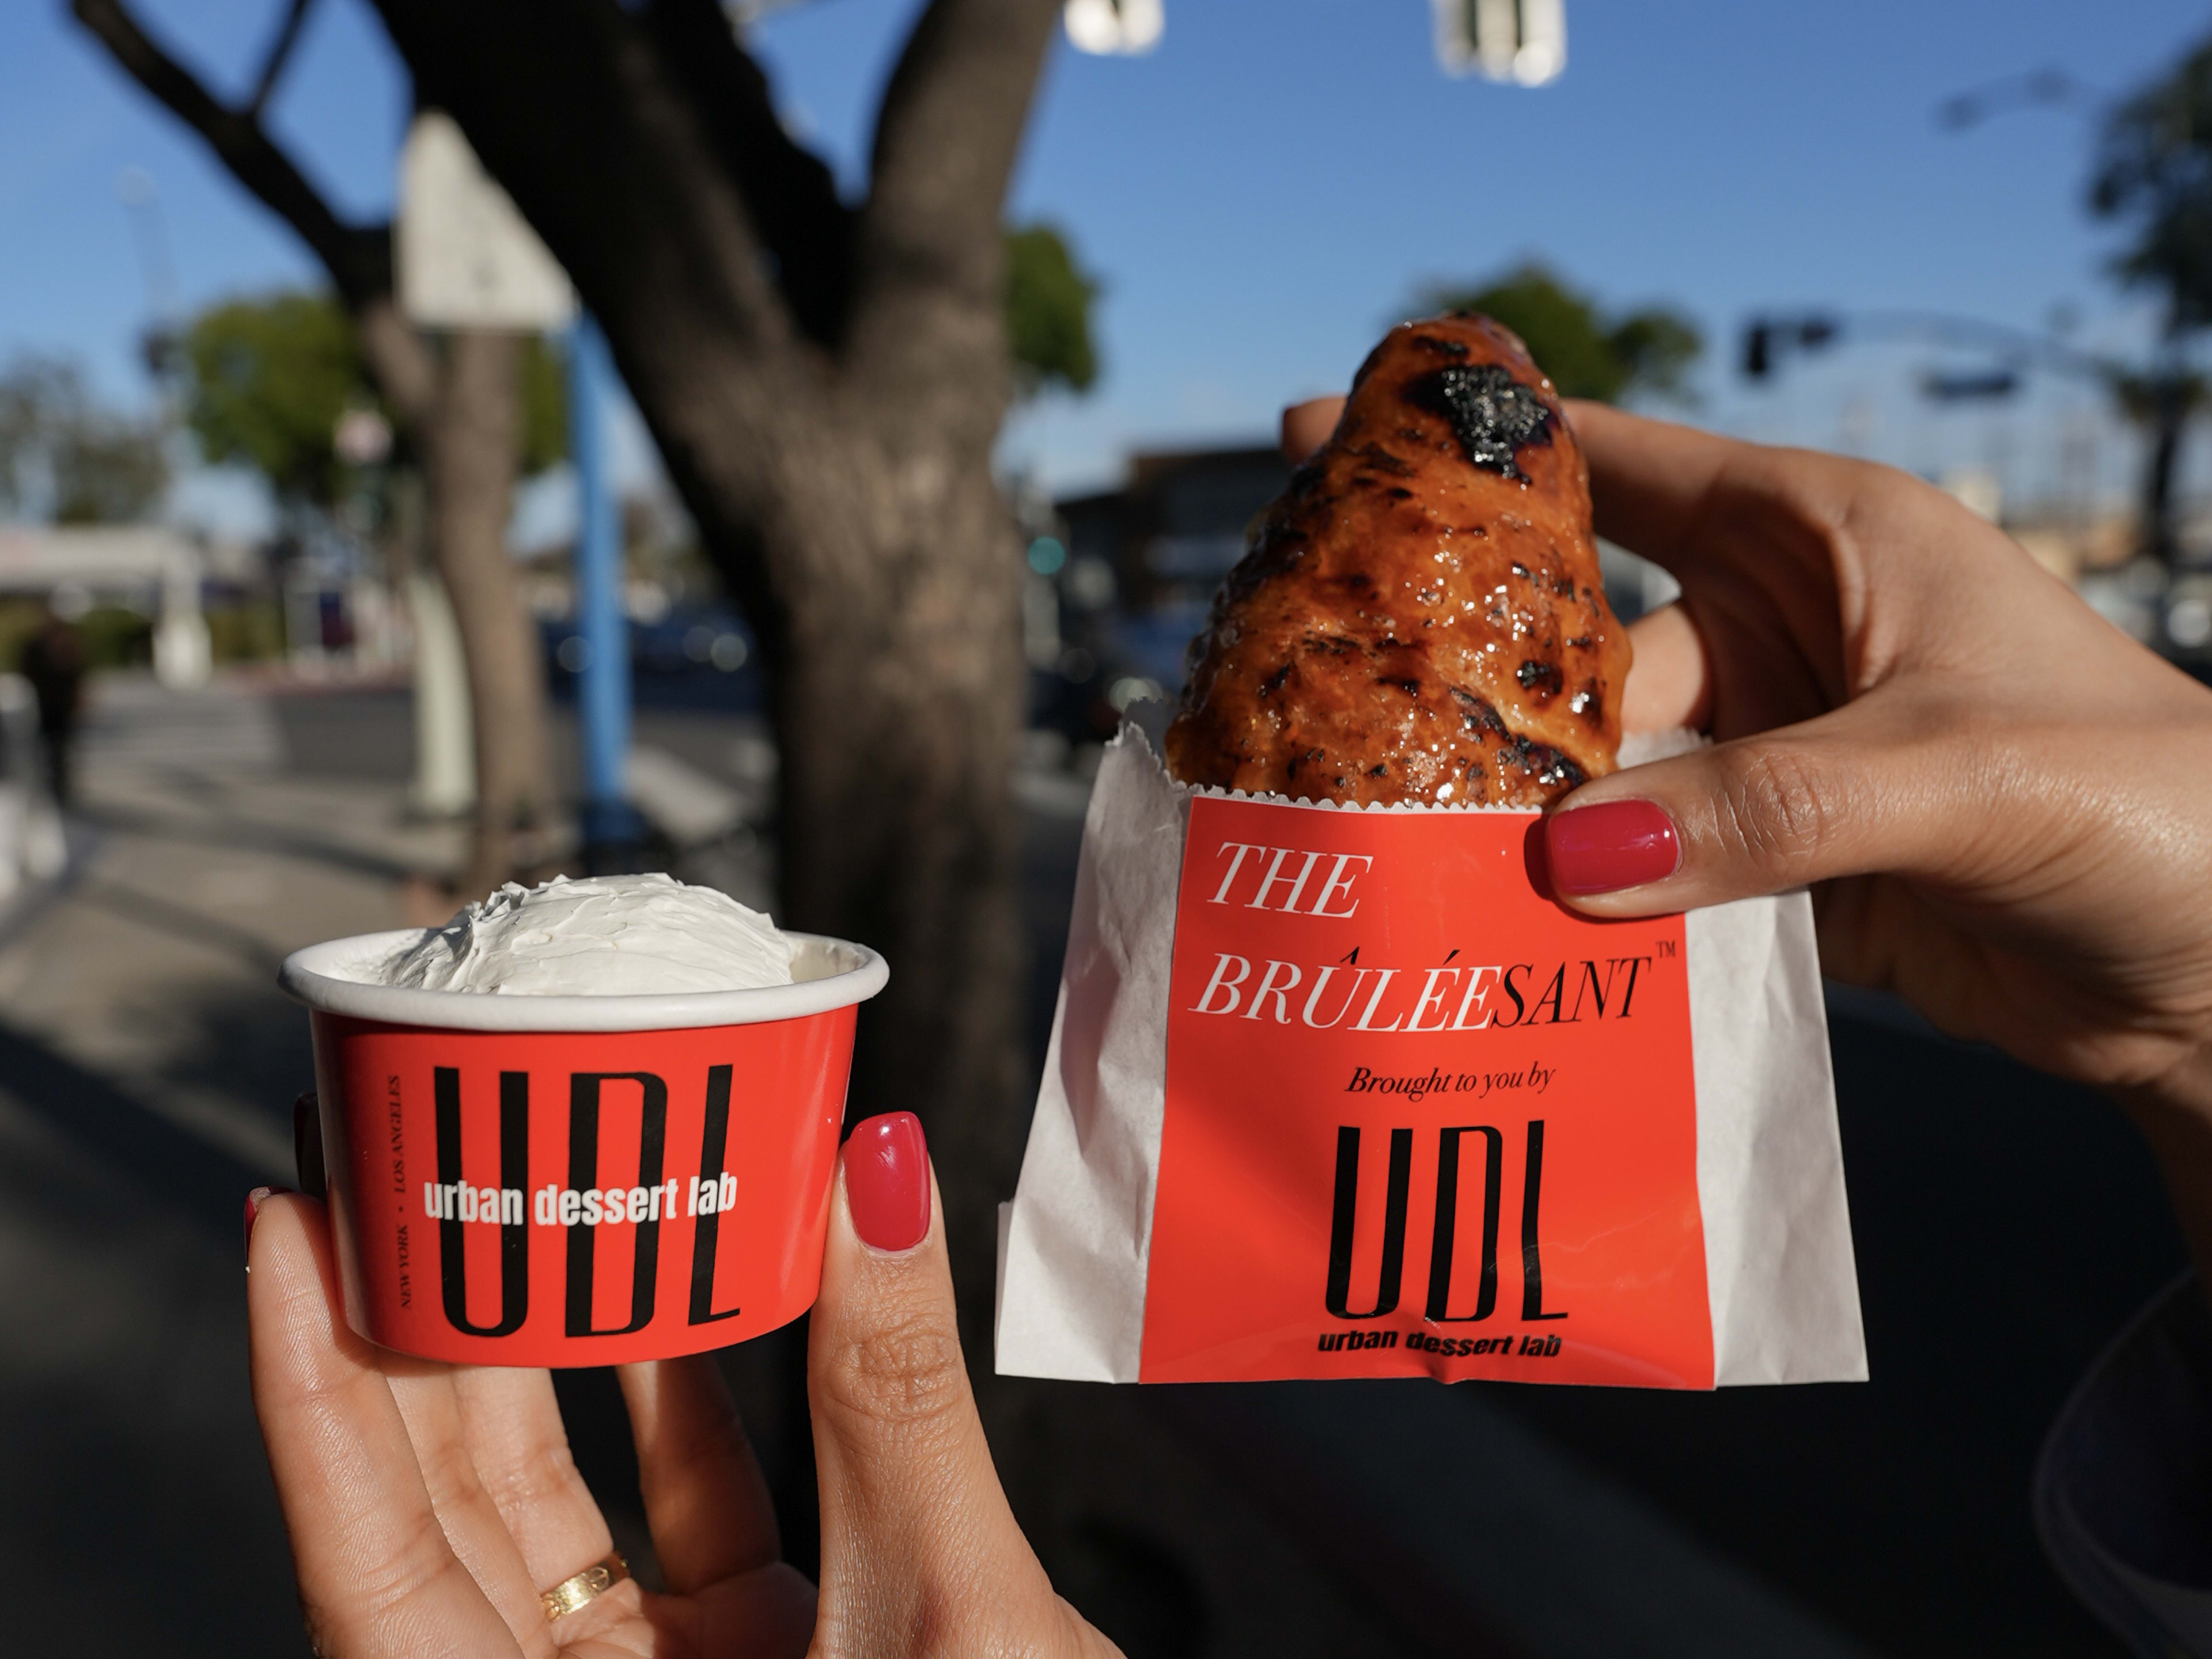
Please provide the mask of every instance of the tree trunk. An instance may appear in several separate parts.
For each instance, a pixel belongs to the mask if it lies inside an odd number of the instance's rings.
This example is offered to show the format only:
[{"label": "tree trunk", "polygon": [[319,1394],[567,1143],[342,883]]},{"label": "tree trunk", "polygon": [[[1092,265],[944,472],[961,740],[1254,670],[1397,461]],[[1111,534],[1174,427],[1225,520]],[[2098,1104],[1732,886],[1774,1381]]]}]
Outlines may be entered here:
[{"label": "tree trunk", "polygon": [[477,799],[470,860],[459,890],[465,899],[479,898],[507,878],[536,849],[528,838],[544,828],[551,805],[544,675],[535,628],[526,612],[507,538],[520,453],[520,337],[511,333],[463,330],[447,339],[437,394],[422,425],[429,489],[430,546],[462,635],[471,702]]},{"label": "tree trunk", "polygon": [[939,1173],[970,1340],[985,1354],[994,1267],[996,1202],[1010,1194],[1021,1139],[1018,1107],[1024,955],[1017,901],[1021,828],[1011,793],[1026,680],[1019,645],[1017,538],[981,455],[955,456],[937,445],[894,459],[828,444],[795,466],[775,563],[805,576],[787,592],[788,644],[775,665],[775,720],[782,751],[782,888],[791,924],[878,945],[891,959],[891,982],[864,1015],[852,1089],[855,1115],[912,1109],[923,1118]]},{"label": "tree trunk", "polygon": [[784,921],[874,945],[890,959],[890,986],[861,1012],[853,1115],[908,1108],[924,1116],[937,1158],[977,1369],[987,1371],[996,1200],[1008,1196],[1027,1103],[1020,1096],[1023,965],[1017,906],[1018,828],[1009,792],[1024,706],[1018,549],[988,463],[1011,389],[1004,329],[1003,205],[1032,94],[1060,15],[1057,0],[932,0],[920,10],[881,97],[865,201],[843,203],[829,168],[795,145],[777,118],[766,80],[713,0],[655,0],[633,7],[539,0],[374,0],[425,100],[447,109],[568,271],[597,319],[710,555],[759,635],[771,678],[783,764]]},{"label": "tree trunk", "polygon": [[[395,303],[391,227],[343,222],[261,124],[262,112],[299,38],[300,9],[293,9],[264,58],[249,104],[226,104],[143,32],[121,0],[72,0],[71,11],[125,71],[199,135],[237,180],[292,228],[322,263],[355,324],[368,367],[403,432],[423,452],[430,477],[432,554],[445,579],[463,637],[474,702],[480,813],[465,891],[480,894],[513,873],[518,853],[534,863],[539,849],[516,842],[518,833],[542,826],[551,805],[541,665],[504,543],[520,437],[517,342],[512,336],[458,334],[442,361]],[[478,7],[441,9],[464,21],[489,22],[503,54],[518,34],[562,21],[547,17],[539,0],[515,0],[533,9],[520,20],[485,19]],[[556,101],[532,104],[533,121]]]}]

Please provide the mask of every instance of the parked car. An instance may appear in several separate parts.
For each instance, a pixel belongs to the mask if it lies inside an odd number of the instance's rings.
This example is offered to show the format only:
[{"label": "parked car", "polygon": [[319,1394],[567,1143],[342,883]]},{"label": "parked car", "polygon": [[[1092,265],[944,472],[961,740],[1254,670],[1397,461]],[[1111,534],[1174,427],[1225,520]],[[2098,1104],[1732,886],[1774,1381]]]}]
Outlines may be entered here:
[{"label": "parked car", "polygon": [[[750,629],[730,611],[719,607],[678,607],[650,623],[630,619],[628,629],[634,701],[645,707],[694,707],[751,712],[762,707],[763,684],[758,650]],[[558,701],[574,697],[576,679],[588,662],[588,647],[572,617],[541,622],[550,690]]]}]

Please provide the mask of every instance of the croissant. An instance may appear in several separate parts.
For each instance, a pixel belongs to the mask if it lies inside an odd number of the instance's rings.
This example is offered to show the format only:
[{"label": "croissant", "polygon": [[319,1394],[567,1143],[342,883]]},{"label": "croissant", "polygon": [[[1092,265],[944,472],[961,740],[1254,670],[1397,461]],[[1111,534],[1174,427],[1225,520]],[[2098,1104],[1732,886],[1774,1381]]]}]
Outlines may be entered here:
[{"label": "croissant", "polygon": [[1630,642],[1605,602],[1592,526],[1586,463],[1553,390],[1516,336],[1487,318],[1468,314],[1431,319],[1395,327],[1361,366],[1337,428],[1267,512],[1214,601],[1164,745],[1170,773],[1188,783],[1320,800],[1541,805],[1615,767]]}]

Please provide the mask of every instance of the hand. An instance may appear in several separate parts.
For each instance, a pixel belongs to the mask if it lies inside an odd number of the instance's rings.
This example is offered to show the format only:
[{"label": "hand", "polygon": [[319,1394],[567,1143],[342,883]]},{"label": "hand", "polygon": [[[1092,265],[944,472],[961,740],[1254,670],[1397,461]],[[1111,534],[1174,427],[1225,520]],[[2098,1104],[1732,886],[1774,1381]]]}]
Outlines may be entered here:
[{"label": "hand", "polygon": [[[1596,916],[1632,917],[1813,885],[1824,971],[1840,981],[1895,991],[1940,1028],[2123,1097],[2160,1150],[2205,1267],[2212,1267],[2212,692],[2124,637],[1996,529],[1933,488],[1891,469],[1826,455],[1754,446],[1577,402],[1568,414],[1589,457],[1597,531],[1673,572],[1682,600],[1638,622],[1623,716],[1629,729],[1701,728],[1714,746],[1594,781],[1563,800],[1546,825],[1552,874],[1566,903]],[[1286,412],[1285,449],[1310,450],[1335,420],[1332,399]]]},{"label": "hand", "polygon": [[[1596,781],[1567,799],[1548,828],[1568,902],[1596,915],[1635,916],[1815,884],[1824,969],[1836,979],[1894,990],[1947,1032],[1993,1042],[2033,1065],[2106,1088],[2151,1085],[2201,1063],[2212,1025],[2212,694],[2111,627],[2001,532],[1931,487],[1887,467],[1739,443],[1579,403],[1570,412],[1589,456],[1599,531],[1676,574],[1683,599],[1639,623],[1625,716],[1631,727],[1702,726],[1716,746]],[[1573,814],[1629,800],[1656,806],[1673,831],[1672,871],[1614,886],[1601,866],[1628,814],[1577,823]]]},{"label": "hand", "polygon": [[[840,1162],[821,1291],[810,1328],[809,1387],[822,1503],[822,1590],[780,1560],[775,1522],[760,1474],[719,1376],[706,1358],[621,1367],[649,1523],[669,1594],[652,1596],[627,1581],[550,1623],[538,1595],[610,1553],[607,1525],[573,1466],[548,1373],[413,1361],[365,1344],[343,1324],[321,1204],[294,1195],[264,1196],[249,1222],[249,1300],[253,1393],[292,1543],[309,1633],[324,1659],[568,1653],[755,1659],[1018,1651],[1062,1659],[1103,1659],[1115,1650],[1056,1595],[1006,1507],[978,1420],[958,1343],[939,1210],[918,1125],[901,1114],[860,1125]],[[853,1184],[890,1204],[862,1202],[863,1221],[890,1250],[864,1243],[854,1224]],[[851,1176],[859,1148],[872,1154],[858,1183]]]}]

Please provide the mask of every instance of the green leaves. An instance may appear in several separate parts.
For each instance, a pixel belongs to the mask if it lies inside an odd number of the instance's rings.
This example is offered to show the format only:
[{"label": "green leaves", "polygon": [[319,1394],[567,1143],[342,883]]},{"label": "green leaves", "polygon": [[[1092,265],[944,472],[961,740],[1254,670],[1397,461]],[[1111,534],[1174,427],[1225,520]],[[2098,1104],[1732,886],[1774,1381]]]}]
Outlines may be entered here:
[{"label": "green leaves", "polygon": [[1056,384],[1077,393],[1087,390],[1097,380],[1099,367],[1090,325],[1091,307],[1099,290],[1098,283],[1079,269],[1063,234],[1049,224],[1041,223],[1008,231],[1006,240],[1006,301],[1007,336],[1018,382],[1024,397]]},{"label": "green leaves", "polygon": [[1682,377],[1702,351],[1703,337],[1695,325],[1680,313],[1656,307],[1635,312],[1620,319],[1606,335],[1616,361],[1626,369],[1623,391],[1687,398],[1691,394]]},{"label": "green leaves", "polygon": [[0,513],[36,512],[64,524],[130,522],[145,517],[158,501],[168,482],[169,470],[158,422],[118,415],[96,406],[79,370],[67,362],[24,356],[0,375]]},{"label": "green leaves", "polygon": [[279,497],[325,508],[335,505],[345,492],[345,468],[333,450],[337,422],[347,409],[376,404],[349,319],[333,297],[320,294],[289,292],[219,305],[197,318],[184,334],[187,420],[210,463],[245,465],[262,472]]},{"label": "green leaves", "polygon": [[2134,222],[2136,237],[2114,261],[2123,282],[2163,289],[2170,301],[2169,326],[2177,332],[2212,325],[2212,40],[2191,51],[2167,76],[2140,91],[2115,109],[2105,126],[2089,192],[2090,206],[2098,216]]},{"label": "green leaves", "polygon": [[[245,465],[262,473],[280,499],[325,510],[337,506],[355,485],[333,443],[339,418],[351,409],[380,409],[349,315],[328,294],[291,291],[222,304],[203,313],[186,329],[182,343],[187,420],[207,461]],[[522,471],[533,475],[566,458],[568,442],[563,365],[559,354],[543,337],[526,340],[522,355]]]},{"label": "green leaves", "polygon": [[1591,298],[1571,288],[1540,263],[1531,262],[1479,289],[1437,286],[1424,295],[1422,308],[1433,311],[1474,311],[1486,314],[1519,335],[1561,395],[1612,403],[1639,392],[1686,399],[1690,394],[1683,376],[1702,351],[1703,338],[1695,324],[1681,313],[1662,307],[1650,307],[1613,317],[1601,313]]},{"label": "green leaves", "polygon": [[542,336],[532,336],[524,343],[520,365],[522,434],[520,469],[525,477],[533,476],[567,459],[568,437],[564,357]]}]

